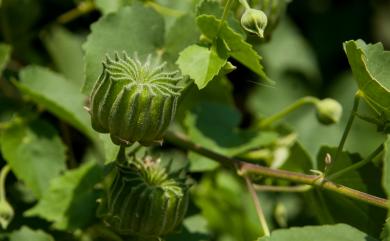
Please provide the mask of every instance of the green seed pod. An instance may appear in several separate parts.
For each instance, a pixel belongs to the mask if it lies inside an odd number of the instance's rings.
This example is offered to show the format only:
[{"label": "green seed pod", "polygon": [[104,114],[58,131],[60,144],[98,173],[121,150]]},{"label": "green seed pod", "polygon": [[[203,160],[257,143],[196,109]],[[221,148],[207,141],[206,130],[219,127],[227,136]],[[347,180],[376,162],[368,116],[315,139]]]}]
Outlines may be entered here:
[{"label": "green seed pod", "polygon": [[290,0],[261,0],[256,7],[261,10],[266,14],[267,18],[267,26],[264,34],[266,39],[269,40],[271,36],[272,33],[277,26],[281,18],[285,13],[286,8],[289,1]]},{"label": "green seed pod", "polygon": [[122,57],[116,54],[115,59],[107,58],[103,65],[103,71],[98,80],[95,84],[90,99],[90,110],[92,126],[96,131],[103,133],[110,133],[112,141],[118,145],[129,145],[137,141],[144,145],[149,145],[155,142],[160,142],[162,138],[163,133],[167,128],[174,117],[178,100],[183,87],[177,84],[184,78],[177,71],[171,72],[165,72],[164,70],[166,63],[153,62],[150,54],[145,63],[141,63],[137,56],[133,58],[128,57],[124,52]]},{"label": "green seed pod", "polygon": [[342,114],[342,106],[335,100],[330,98],[326,98],[317,102],[315,105],[316,107],[316,116],[320,123],[327,125],[333,124],[339,122],[340,119]]},{"label": "green seed pod", "polygon": [[264,36],[264,31],[267,25],[267,17],[265,13],[263,11],[251,8],[247,8],[241,18],[241,25],[247,32],[252,33],[258,36],[258,37],[263,38]]},{"label": "green seed pod", "polygon": [[105,212],[102,216],[105,222],[120,234],[137,236],[151,239],[163,236],[174,231],[181,223],[185,215],[188,204],[189,195],[188,192],[189,187],[183,179],[172,177],[168,175],[166,169],[160,167],[158,163],[151,161],[144,163],[139,161],[128,164],[118,164],[116,167],[116,175],[112,184],[109,190],[107,200],[103,203]]}]

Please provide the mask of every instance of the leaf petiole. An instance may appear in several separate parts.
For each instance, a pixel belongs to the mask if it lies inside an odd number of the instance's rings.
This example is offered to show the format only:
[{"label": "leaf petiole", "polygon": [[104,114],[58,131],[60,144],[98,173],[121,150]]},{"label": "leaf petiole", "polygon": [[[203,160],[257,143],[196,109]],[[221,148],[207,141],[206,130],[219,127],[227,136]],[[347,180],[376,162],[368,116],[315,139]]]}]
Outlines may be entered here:
[{"label": "leaf petiole", "polygon": [[261,129],[269,126],[275,122],[283,118],[290,113],[305,105],[309,104],[313,104],[314,105],[320,101],[318,98],[310,96],[306,96],[306,97],[301,98],[281,111],[269,117],[262,120],[257,124],[255,128]]}]

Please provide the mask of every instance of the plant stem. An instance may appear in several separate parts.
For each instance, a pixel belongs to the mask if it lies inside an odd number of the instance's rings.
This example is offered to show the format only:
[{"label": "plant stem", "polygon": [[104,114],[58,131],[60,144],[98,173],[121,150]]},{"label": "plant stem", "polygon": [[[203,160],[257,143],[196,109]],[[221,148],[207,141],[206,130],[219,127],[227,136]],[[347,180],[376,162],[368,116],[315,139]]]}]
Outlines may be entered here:
[{"label": "plant stem", "polygon": [[122,145],[120,145],[120,148],[117,155],[116,160],[115,160],[118,165],[122,165],[127,163],[126,152],[125,153],[126,146]]},{"label": "plant stem", "polygon": [[327,180],[333,180],[351,171],[358,169],[367,164],[374,158],[382,152],[384,148],[383,144],[381,144],[378,148],[374,150],[371,154],[364,159],[351,165],[346,168],[332,174],[326,177]]},{"label": "plant stem", "polygon": [[386,199],[380,198],[363,192],[340,185],[319,177],[318,175],[309,175],[290,171],[274,169],[255,164],[248,163],[222,155],[192,142],[182,135],[172,132],[166,132],[165,139],[179,147],[190,150],[209,158],[219,162],[223,165],[231,168],[235,170],[237,165],[240,175],[247,175],[251,173],[261,175],[266,177],[280,179],[302,184],[305,184],[321,188],[338,193],[345,196],[383,208],[388,208],[387,201]]},{"label": "plant stem", "polygon": [[256,192],[251,181],[248,176],[244,176],[244,178],[246,182],[247,187],[250,193],[255,206],[258,218],[263,232],[264,236],[270,236],[270,231],[262,208],[258,197]]},{"label": "plant stem", "polygon": [[269,117],[262,120],[258,123],[256,127],[260,129],[268,126],[281,119],[290,113],[303,106],[303,105],[310,104],[316,104],[319,100],[318,98],[310,96],[306,96],[298,100],[281,111]]},{"label": "plant stem", "polygon": [[57,22],[61,24],[65,24],[72,21],[77,18],[92,11],[96,9],[96,7],[93,1],[86,1],[82,2],[75,8],[61,15],[57,18]]},{"label": "plant stem", "polygon": [[[344,130],[342,137],[338,146],[338,148],[334,158],[333,162],[336,162],[338,157],[343,150],[344,145],[353,123],[355,117],[355,113],[357,112],[359,106],[361,95],[360,91],[358,90],[355,95],[354,100],[353,107],[350,113],[350,115],[345,129]],[[330,170],[332,166],[332,164],[329,169]]]},{"label": "plant stem", "polygon": [[226,2],[223,13],[222,18],[218,27],[217,33],[216,36],[218,36],[222,28],[223,23],[225,22],[227,18],[231,7],[234,1],[235,0],[227,0],[227,4]]},{"label": "plant stem", "polygon": [[166,16],[179,17],[185,14],[185,12],[178,10],[166,7],[159,4],[155,2],[151,1],[148,1],[144,4],[149,6],[161,14]]},{"label": "plant stem", "polygon": [[250,6],[246,0],[239,0],[239,2],[243,5],[246,10],[251,8],[250,7]]},{"label": "plant stem", "polygon": [[304,192],[308,191],[312,189],[312,186],[308,185],[287,186],[279,186],[261,185],[253,184],[253,186],[256,191],[271,192]]},{"label": "plant stem", "polygon": [[0,200],[6,200],[5,189],[5,184],[6,178],[10,170],[11,170],[9,165],[7,164],[4,166],[3,166],[0,172]]}]

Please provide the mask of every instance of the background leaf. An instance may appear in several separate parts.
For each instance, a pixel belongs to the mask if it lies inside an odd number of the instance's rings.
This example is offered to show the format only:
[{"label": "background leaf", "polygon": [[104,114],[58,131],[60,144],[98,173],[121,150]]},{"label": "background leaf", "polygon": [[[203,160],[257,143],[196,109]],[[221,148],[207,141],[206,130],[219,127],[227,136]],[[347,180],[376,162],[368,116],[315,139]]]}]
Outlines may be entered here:
[{"label": "background leaf", "polygon": [[56,178],[50,182],[50,188],[45,194],[36,206],[24,213],[28,216],[38,216],[54,223],[54,227],[61,230],[74,230],[78,228],[82,228],[91,222],[95,217],[96,206],[97,206],[96,200],[100,194],[94,189],[95,184],[102,179],[103,172],[102,168],[92,161],[84,164],[77,169],[68,171],[63,175]]},{"label": "background leaf", "polygon": [[90,126],[90,120],[87,111],[83,108],[86,97],[80,93],[79,89],[73,84],[60,75],[45,68],[36,66],[30,66],[23,69],[20,73],[21,82],[15,82],[16,86],[25,94],[30,97],[33,101],[42,106],[61,119],[67,122],[80,131],[92,139],[94,139],[96,135]]},{"label": "background leaf", "polygon": [[377,240],[358,230],[352,227],[345,224],[336,224],[338,225],[311,226],[313,227],[292,228],[284,230],[279,230],[272,232],[271,237],[269,238],[260,239],[260,241],[314,241],[353,241],[377,241]]},{"label": "background leaf", "polygon": [[[136,52],[141,56],[152,53],[155,53],[158,48],[162,46],[164,37],[164,25],[162,17],[150,8],[146,8],[139,4],[134,4],[130,7],[125,7],[114,13],[103,17],[91,27],[92,31],[83,47],[85,51],[85,66],[86,80],[83,87],[83,93],[89,94],[95,82],[102,71],[102,62],[107,54],[112,55],[116,52],[126,51],[131,57]],[[147,26],[148,31],[145,31],[145,26]]]},{"label": "background leaf", "polygon": [[46,233],[41,230],[33,230],[28,227],[24,226],[23,225],[20,229],[15,231],[10,234],[10,241],[54,241],[54,238],[50,235]]},{"label": "background leaf", "polygon": [[11,48],[10,46],[6,44],[0,43],[0,74],[1,74],[7,63],[10,57],[11,52]]},{"label": "background leaf", "polygon": [[42,35],[42,39],[58,71],[62,73],[65,77],[67,79],[71,81],[80,89],[84,80],[84,64],[83,57],[84,55],[82,49],[83,38],[74,34],[71,32],[60,26],[55,25]]},{"label": "background leaf", "polygon": [[36,120],[28,124],[20,123],[15,123],[5,130],[1,136],[1,149],[3,156],[10,165],[12,170],[19,179],[24,181],[28,187],[32,190],[35,196],[39,198],[46,192],[49,187],[49,182],[60,174],[65,168],[65,147],[62,142],[55,129],[50,124],[45,121],[40,120]]}]

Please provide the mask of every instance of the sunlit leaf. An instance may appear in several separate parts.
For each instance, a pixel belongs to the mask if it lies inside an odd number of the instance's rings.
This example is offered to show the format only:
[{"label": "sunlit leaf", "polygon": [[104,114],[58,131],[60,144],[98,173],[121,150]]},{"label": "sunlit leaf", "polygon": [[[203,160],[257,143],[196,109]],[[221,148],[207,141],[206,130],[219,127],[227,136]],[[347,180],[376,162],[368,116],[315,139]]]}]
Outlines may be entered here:
[{"label": "sunlit leaf", "polygon": [[390,117],[390,83],[389,79],[390,73],[390,51],[384,51],[383,45],[381,43],[373,44],[366,44],[361,40],[357,41],[348,41],[344,43],[344,48],[346,53],[354,75],[360,89],[364,95],[365,100],[370,104],[381,114],[384,113],[388,117]]},{"label": "sunlit leaf", "polygon": [[228,57],[224,46],[215,44],[210,49],[196,45],[191,45],[181,52],[177,63],[181,70],[182,74],[190,76],[195,82],[199,89],[203,88],[218,74],[220,70],[226,63]]},{"label": "sunlit leaf", "polygon": [[225,23],[221,24],[221,29],[218,31],[220,25],[220,21],[215,16],[209,15],[201,15],[197,17],[197,23],[202,33],[206,35],[209,39],[213,40],[218,36],[226,43],[229,50],[229,55],[241,63],[252,71],[260,76],[263,80],[270,81],[264,72],[263,67],[260,63],[261,57],[254,50],[251,45],[246,42],[241,35],[236,32]]}]

